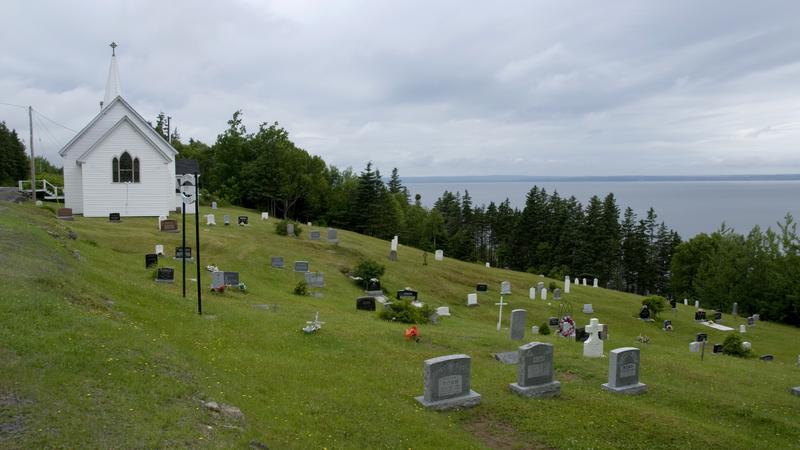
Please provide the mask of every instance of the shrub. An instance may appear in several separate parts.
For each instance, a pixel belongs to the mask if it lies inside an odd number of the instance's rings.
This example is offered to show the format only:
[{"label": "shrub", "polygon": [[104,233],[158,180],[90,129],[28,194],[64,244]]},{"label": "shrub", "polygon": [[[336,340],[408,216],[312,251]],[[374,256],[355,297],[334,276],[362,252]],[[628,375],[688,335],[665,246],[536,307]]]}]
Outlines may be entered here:
[{"label": "shrub", "polygon": [[741,335],[737,334],[731,333],[725,339],[723,343],[722,352],[727,355],[730,355],[740,357],[745,357],[749,355],[749,350],[747,350],[743,347]]},{"label": "shrub", "polygon": [[[290,222],[286,219],[276,222],[275,226],[275,230],[276,234],[283,236],[287,236],[287,226]],[[299,237],[302,232],[302,228],[299,224],[292,222],[294,225],[294,230],[295,236]]]},{"label": "shrub", "polygon": [[352,271],[353,276],[362,278],[362,283],[366,286],[367,282],[372,278],[380,278],[385,272],[385,267],[374,260],[368,259],[362,259]]},{"label": "shrub", "polygon": [[431,307],[426,304],[419,308],[411,304],[411,300],[397,300],[388,305],[379,313],[379,317],[383,320],[414,324],[423,324],[428,323],[429,318],[434,311]]},{"label": "shrub", "polygon": [[659,313],[665,310],[668,303],[667,299],[661,296],[651,296],[642,300],[642,305],[647,305],[650,312],[650,318],[656,320],[657,320]]},{"label": "shrub", "polygon": [[548,335],[552,332],[550,330],[548,321],[544,321],[540,326],[539,329],[539,333],[542,335]]},{"label": "shrub", "polygon": [[552,292],[560,286],[554,281],[550,281],[548,289],[551,293]]},{"label": "shrub", "polygon": [[297,295],[304,296],[308,295],[308,286],[305,280],[301,280],[295,287],[293,291],[294,294]]}]

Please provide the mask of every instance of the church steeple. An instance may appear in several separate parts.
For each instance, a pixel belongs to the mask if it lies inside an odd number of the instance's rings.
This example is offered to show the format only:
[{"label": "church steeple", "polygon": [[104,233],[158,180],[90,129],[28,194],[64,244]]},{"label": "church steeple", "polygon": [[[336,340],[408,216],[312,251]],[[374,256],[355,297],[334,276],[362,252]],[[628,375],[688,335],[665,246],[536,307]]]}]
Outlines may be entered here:
[{"label": "church steeple", "polygon": [[103,105],[108,106],[116,97],[121,95],[120,81],[117,63],[116,59],[115,50],[118,45],[114,41],[109,45],[112,49],[112,56],[105,91]]}]

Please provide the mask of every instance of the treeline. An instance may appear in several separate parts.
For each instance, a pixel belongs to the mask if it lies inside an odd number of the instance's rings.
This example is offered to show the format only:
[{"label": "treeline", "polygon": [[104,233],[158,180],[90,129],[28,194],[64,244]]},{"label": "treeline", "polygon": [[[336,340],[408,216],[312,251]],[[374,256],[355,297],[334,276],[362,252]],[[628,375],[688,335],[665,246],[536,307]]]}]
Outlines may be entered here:
[{"label": "treeline", "polygon": [[16,186],[19,180],[30,179],[29,166],[29,158],[26,154],[25,148],[16,131],[8,128],[4,122],[0,122],[0,186]]},{"label": "treeline", "polygon": [[797,225],[791,214],[787,214],[782,222],[778,223],[778,232],[769,228],[764,232],[757,225],[746,235],[739,234],[724,226],[710,235],[703,233],[678,246],[672,261],[673,289],[677,297],[697,299],[708,308],[716,308],[726,312],[730,311],[734,302],[738,303],[739,311],[746,314],[759,313],[763,319],[785,322],[796,326],[800,325],[800,242],[797,231]]}]

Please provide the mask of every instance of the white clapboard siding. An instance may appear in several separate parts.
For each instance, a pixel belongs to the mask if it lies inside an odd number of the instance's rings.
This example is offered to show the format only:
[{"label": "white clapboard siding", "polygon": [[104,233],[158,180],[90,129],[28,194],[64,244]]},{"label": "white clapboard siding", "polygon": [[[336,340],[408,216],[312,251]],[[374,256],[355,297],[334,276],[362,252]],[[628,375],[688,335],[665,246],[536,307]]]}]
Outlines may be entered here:
[{"label": "white clapboard siding", "polygon": [[[167,215],[174,201],[174,163],[168,162],[129,122],[124,122],[95,147],[82,165],[83,175],[83,214],[87,217],[102,217],[116,211],[123,216],[152,216]],[[132,158],[138,158],[140,163],[140,183],[113,182],[112,173],[112,161],[114,157],[119,158],[124,151],[128,152]]]}]

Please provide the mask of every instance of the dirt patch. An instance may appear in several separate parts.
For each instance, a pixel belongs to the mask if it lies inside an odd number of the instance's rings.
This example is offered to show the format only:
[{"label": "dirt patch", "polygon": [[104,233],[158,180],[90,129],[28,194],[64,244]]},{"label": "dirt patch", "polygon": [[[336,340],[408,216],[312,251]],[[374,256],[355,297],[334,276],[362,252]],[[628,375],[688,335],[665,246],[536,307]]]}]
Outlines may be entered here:
[{"label": "dirt patch", "polygon": [[556,371],[558,374],[558,379],[563,382],[566,381],[575,381],[581,378],[579,375],[573,372],[567,371],[564,372],[560,371]]},{"label": "dirt patch", "polygon": [[32,403],[31,400],[24,399],[13,393],[0,393],[0,444],[4,441],[13,439],[17,435],[22,433],[25,428],[25,419],[20,407],[23,405]]},{"label": "dirt patch", "polygon": [[485,416],[481,416],[474,421],[470,422],[465,425],[465,429],[481,440],[488,447],[493,449],[508,450],[549,450],[554,448],[537,442],[528,435],[520,433],[514,428],[512,424]]}]

